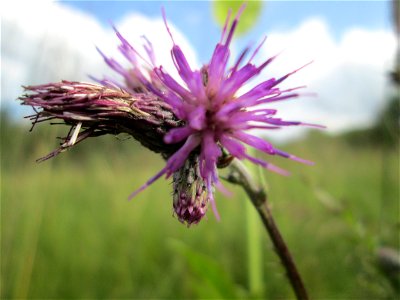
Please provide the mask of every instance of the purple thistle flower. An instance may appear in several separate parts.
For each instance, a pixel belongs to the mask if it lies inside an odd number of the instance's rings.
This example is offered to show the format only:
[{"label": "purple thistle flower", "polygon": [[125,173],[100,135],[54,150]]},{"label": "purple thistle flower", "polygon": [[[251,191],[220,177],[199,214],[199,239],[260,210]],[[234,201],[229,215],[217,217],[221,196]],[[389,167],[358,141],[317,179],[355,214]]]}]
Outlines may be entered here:
[{"label": "purple thistle flower", "polygon": [[[184,126],[172,129],[163,137],[166,144],[182,143],[181,147],[167,160],[166,166],[140,188],[129,196],[131,198],[162,176],[169,177],[182,168],[192,153],[197,153],[199,174],[204,181],[208,197],[218,218],[213,196],[213,186],[222,187],[218,179],[217,166],[224,149],[232,156],[239,159],[246,159],[267,169],[285,175],[289,174],[285,170],[250,155],[246,151],[245,144],[270,155],[276,155],[307,164],[313,163],[275,148],[271,143],[259,137],[249,134],[246,130],[255,129],[276,129],[286,126],[295,126],[302,125],[320,127],[316,125],[303,123],[299,121],[285,121],[276,116],[277,110],[265,107],[266,104],[298,97],[297,88],[281,90],[278,85],[302,68],[293,71],[280,78],[271,78],[260,83],[245,93],[239,94],[238,90],[249,81],[261,73],[275,58],[274,56],[257,66],[251,62],[266,39],[256,48],[248,61],[243,62],[249,48],[242,53],[232,67],[227,67],[230,54],[230,44],[244,6],[243,5],[229,26],[231,12],[229,12],[221,37],[214,50],[210,62],[199,70],[192,69],[179,46],[175,42],[167,23],[164,10],[163,15],[166,27],[173,43],[171,54],[172,58],[183,84],[181,84],[166,72],[162,66],[155,66],[154,53],[150,42],[146,40],[145,49],[150,59],[150,63],[141,57],[132,45],[115,29],[117,35],[121,42],[119,50],[132,65],[132,69],[125,69],[117,62],[101,53],[109,66],[124,77],[126,83],[120,86],[133,92],[137,86],[152,92],[170,105],[175,115],[184,122]],[[150,67],[150,71],[142,69],[139,60],[145,61]]]},{"label": "purple thistle flower", "polygon": [[[246,151],[245,144],[270,155],[276,155],[307,164],[313,163],[275,148],[271,143],[246,131],[252,129],[276,129],[286,126],[296,126],[301,125],[321,127],[297,121],[285,121],[276,116],[276,109],[266,108],[265,104],[298,97],[300,93],[294,92],[297,88],[282,90],[278,88],[279,84],[302,68],[293,71],[280,78],[271,78],[262,82],[243,94],[238,94],[238,90],[250,80],[261,73],[277,56],[271,57],[257,67],[252,61],[265,40],[256,48],[248,61],[244,63],[244,59],[249,49],[244,50],[232,67],[227,66],[230,55],[230,44],[244,6],[243,5],[229,27],[231,11],[229,13],[221,37],[214,50],[210,62],[199,70],[192,70],[181,49],[175,42],[167,23],[164,10],[163,15],[166,27],[173,43],[171,52],[172,58],[183,84],[181,84],[166,72],[162,66],[156,66],[151,43],[146,38],[145,48],[150,60],[148,63],[123,36],[115,29],[117,35],[121,42],[119,50],[132,65],[130,69],[123,68],[119,63],[100,52],[109,66],[124,77],[126,83],[122,85],[114,80],[114,84],[134,93],[137,88],[151,92],[169,104],[177,118],[184,121],[184,126],[169,130],[164,137],[164,142],[168,144],[183,144],[168,160],[165,167],[135,192],[130,195],[131,198],[162,176],[169,177],[182,168],[192,153],[198,153],[198,164],[199,174],[204,181],[208,197],[218,218],[213,196],[213,186],[222,187],[218,179],[217,166],[222,156],[222,148],[232,156],[239,159],[246,159],[267,169],[285,175],[289,174],[285,170],[250,155]],[[144,61],[151,67],[144,70],[139,61]]]}]

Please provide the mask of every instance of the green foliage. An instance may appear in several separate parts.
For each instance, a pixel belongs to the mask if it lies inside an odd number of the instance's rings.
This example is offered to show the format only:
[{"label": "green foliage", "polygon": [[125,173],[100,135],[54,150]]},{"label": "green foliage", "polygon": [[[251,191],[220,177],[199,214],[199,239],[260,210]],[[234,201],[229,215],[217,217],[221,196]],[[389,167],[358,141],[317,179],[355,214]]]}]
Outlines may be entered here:
[{"label": "green foliage", "polygon": [[[221,298],[245,299],[253,297],[249,294],[245,217],[245,200],[242,190],[226,184],[235,196],[227,200],[219,193],[216,197],[222,221],[217,223],[210,210],[207,220],[188,229],[172,217],[171,188],[169,182],[160,180],[129,203],[126,196],[161,168],[163,161],[159,156],[144,150],[131,140],[121,141],[113,137],[88,140],[81,145],[51,160],[38,164],[33,161],[56,147],[55,135],[65,135],[67,127],[41,125],[32,132],[8,121],[2,115],[1,138],[2,151],[1,212],[1,299],[86,298],[168,298],[172,299]],[[376,266],[376,248],[385,245],[399,250],[398,238],[399,232],[398,205],[399,193],[398,152],[374,146],[352,147],[343,139],[314,134],[304,141],[287,146],[285,150],[316,162],[314,168],[271,156],[268,160],[290,170],[293,175],[287,178],[265,171],[269,189],[269,195],[276,221],[288,243],[313,299],[392,299],[396,297],[393,287]],[[264,272],[262,299],[285,299],[294,297],[266,234],[262,232]]]},{"label": "green foliage", "polygon": [[235,16],[235,15],[243,3],[246,3],[246,8],[240,19],[237,29],[236,34],[239,36],[244,34],[250,30],[256,23],[261,14],[262,9],[264,2],[262,1],[239,1],[229,0],[227,1],[213,1],[212,5],[214,17],[218,24],[222,27],[225,23],[228,10],[232,8],[232,15]]},{"label": "green foliage", "polygon": [[196,295],[196,298],[200,298],[202,299],[207,298],[230,299],[244,296],[244,290],[237,287],[231,277],[221,266],[217,261],[211,257],[198,252],[182,242],[177,240],[170,240],[170,246],[175,253],[181,256],[187,263],[191,272],[187,275],[192,276],[196,276],[189,282],[193,283],[192,288]]},{"label": "green foliage", "polygon": [[352,131],[346,134],[346,138],[349,143],[355,146],[364,146],[367,144],[387,147],[390,148],[394,148],[398,147],[400,138],[400,95],[395,95],[397,96],[392,97],[385,108],[381,113],[376,123],[372,128],[368,129]]},{"label": "green foliage", "polygon": [[381,114],[379,119],[372,132],[374,140],[388,146],[392,147],[397,145],[399,141],[400,137],[400,94],[391,99]]}]

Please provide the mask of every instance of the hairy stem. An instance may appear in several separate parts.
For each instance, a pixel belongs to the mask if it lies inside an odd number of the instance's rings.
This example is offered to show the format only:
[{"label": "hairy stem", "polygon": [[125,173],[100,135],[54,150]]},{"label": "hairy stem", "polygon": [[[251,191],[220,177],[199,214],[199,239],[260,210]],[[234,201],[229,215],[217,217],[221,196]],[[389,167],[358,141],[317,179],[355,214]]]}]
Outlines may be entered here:
[{"label": "hairy stem", "polygon": [[244,165],[239,161],[235,159],[231,164],[231,171],[226,180],[232,183],[240,185],[246,192],[257,211],[273,243],[275,250],[279,257],[284,267],[293,290],[298,300],[305,300],[309,299],[302,280],[292,257],[287,246],[280,233],[274,220],[268,204],[266,191],[257,185]]}]

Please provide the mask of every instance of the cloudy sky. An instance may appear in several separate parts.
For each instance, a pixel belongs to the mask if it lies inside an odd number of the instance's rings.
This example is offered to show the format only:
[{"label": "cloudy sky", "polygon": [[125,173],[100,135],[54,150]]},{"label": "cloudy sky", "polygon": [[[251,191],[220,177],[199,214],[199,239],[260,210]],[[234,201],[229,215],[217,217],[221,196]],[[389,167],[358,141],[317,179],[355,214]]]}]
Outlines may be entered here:
[{"label": "cloudy sky", "polygon": [[[312,64],[287,82],[287,86],[308,85],[307,91],[317,93],[316,97],[304,97],[278,105],[282,117],[327,125],[327,131],[333,133],[357,127],[364,127],[370,125],[383,106],[390,90],[387,74],[394,63],[394,54],[396,50],[396,39],[392,27],[390,1],[340,1],[266,1],[263,6],[260,17],[255,26],[247,35],[236,39],[232,50],[233,56],[250,43],[256,43],[267,35],[267,41],[254,62],[258,63],[283,50],[279,58],[262,75],[263,79],[282,75],[312,60]],[[220,29],[214,20],[211,2],[201,1],[125,1],[121,2],[95,1],[54,2],[44,1],[2,1],[1,9],[1,108],[10,110],[17,118],[31,111],[20,107],[15,100],[21,92],[21,85],[45,83],[64,79],[89,81],[88,75],[99,77],[112,74],[105,66],[95,49],[98,45],[105,53],[119,57],[116,49],[118,42],[111,29],[110,23],[114,24],[126,38],[139,48],[143,43],[142,34],[151,40],[156,50],[157,61],[170,71],[174,70],[170,55],[171,42],[161,19],[161,6],[165,7],[170,26],[176,41],[188,56],[191,63],[198,66],[208,61],[214,47],[220,36]],[[292,137],[298,134],[297,130],[290,130],[278,136]]]}]

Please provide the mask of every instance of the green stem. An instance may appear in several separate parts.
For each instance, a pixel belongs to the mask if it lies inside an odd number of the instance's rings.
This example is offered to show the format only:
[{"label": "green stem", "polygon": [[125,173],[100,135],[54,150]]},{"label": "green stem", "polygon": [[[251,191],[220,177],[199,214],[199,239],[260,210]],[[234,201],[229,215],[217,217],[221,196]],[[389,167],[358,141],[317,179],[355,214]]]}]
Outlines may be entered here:
[{"label": "green stem", "polygon": [[260,225],[258,220],[257,213],[251,203],[246,202],[246,218],[247,228],[246,226],[247,234],[247,249],[248,269],[248,273],[249,287],[251,295],[256,296],[260,296],[263,291],[263,267],[261,237],[259,229],[260,229]]},{"label": "green stem", "polygon": [[228,176],[227,180],[232,183],[242,186],[255,207],[272,241],[276,252],[280,259],[282,264],[285,269],[292,288],[298,300],[309,300],[308,296],[302,280],[292,257],[287,246],[282,237],[273,218],[271,211],[267,202],[267,195],[265,190],[256,185],[250,174],[244,165],[239,161],[235,159],[231,164],[231,172]]}]

